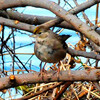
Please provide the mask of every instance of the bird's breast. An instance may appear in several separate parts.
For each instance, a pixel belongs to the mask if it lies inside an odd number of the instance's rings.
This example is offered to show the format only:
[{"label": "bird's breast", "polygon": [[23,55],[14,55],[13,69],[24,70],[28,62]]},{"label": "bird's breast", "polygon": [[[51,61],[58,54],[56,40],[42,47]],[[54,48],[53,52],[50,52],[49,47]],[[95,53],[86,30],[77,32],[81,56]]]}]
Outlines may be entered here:
[{"label": "bird's breast", "polygon": [[65,58],[66,52],[66,51],[63,47],[63,46],[58,48],[54,47],[57,46],[54,44],[55,46],[54,45],[53,47],[53,43],[47,43],[49,42],[42,40],[44,41],[36,41],[34,49],[35,54],[41,61],[50,63],[54,63],[58,62],[63,59]]}]

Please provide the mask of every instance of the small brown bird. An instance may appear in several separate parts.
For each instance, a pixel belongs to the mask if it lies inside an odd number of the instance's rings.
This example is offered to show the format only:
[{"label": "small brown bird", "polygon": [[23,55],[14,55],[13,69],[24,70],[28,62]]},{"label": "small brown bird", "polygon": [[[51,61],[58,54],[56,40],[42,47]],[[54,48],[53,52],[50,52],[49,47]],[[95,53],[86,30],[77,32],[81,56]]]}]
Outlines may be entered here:
[{"label": "small brown bird", "polygon": [[34,33],[33,37],[35,37],[36,41],[34,48],[35,55],[43,62],[50,63],[56,63],[65,58],[67,51],[68,46],[67,45],[65,42],[70,36],[71,35],[59,35],[55,33],[49,29],[47,29],[43,27],[36,27],[35,31],[34,29]]}]

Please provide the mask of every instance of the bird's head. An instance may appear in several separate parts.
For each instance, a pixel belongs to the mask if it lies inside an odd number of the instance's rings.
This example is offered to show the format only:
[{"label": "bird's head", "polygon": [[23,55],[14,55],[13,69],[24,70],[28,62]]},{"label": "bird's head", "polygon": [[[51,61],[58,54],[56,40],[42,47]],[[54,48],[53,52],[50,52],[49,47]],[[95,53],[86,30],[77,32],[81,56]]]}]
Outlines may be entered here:
[{"label": "bird's head", "polygon": [[31,37],[38,38],[36,37],[44,38],[46,36],[48,29],[47,29],[43,26],[38,26],[34,29],[33,34]]}]

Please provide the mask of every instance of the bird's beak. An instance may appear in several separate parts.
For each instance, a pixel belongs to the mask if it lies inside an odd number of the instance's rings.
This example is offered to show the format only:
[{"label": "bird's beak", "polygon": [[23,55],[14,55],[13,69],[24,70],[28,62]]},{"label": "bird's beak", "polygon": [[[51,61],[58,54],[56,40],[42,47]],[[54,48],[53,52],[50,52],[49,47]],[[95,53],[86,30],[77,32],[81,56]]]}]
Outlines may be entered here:
[{"label": "bird's beak", "polygon": [[29,36],[35,38],[37,36],[34,34]]}]

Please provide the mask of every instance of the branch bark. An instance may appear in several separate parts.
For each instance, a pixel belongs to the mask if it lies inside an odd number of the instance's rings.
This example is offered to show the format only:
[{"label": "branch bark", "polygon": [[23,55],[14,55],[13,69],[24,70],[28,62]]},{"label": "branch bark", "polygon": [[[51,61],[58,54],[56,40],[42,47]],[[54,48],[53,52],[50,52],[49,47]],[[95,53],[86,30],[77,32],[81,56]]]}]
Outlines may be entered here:
[{"label": "branch bark", "polygon": [[[23,14],[16,12],[14,12],[10,10],[9,11],[8,9],[7,14],[11,19],[3,18],[4,12],[2,11],[0,11],[0,14],[2,14],[2,17],[0,17],[0,24],[4,24],[4,25],[19,29],[24,30],[29,32],[33,32],[33,31],[36,27],[32,25],[34,24],[35,25],[39,25],[44,23],[48,21],[56,19],[56,17],[52,17],[42,16],[37,16],[33,15]],[[63,21],[63,22],[57,25],[57,27],[65,28],[73,30],[76,30],[72,25],[65,21]],[[98,29],[96,24],[94,28],[94,25],[92,29],[96,29],[97,28],[96,32],[99,34],[100,34],[100,29],[99,27]],[[17,24],[15,24],[14,21],[16,20],[21,21]]]},{"label": "branch bark", "polygon": [[[55,85],[49,87],[38,92],[29,94],[29,95],[16,99],[11,99],[14,100],[27,100],[31,98],[41,94],[49,90],[53,90],[52,89],[64,84],[65,82],[62,82],[58,83]],[[66,82],[66,83],[67,83],[68,82]],[[57,99],[56,98],[56,100],[57,100]]]},{"label": "branch bark", "polygon": [[68,48],[67,52],[73,56],[80,56],[84,57],[89,58],[100,60],[100,55],[96,54],[93,52],[88,52],[80,51],[69,48]]},{"label": "branch bark", "polygon": [[53,71],[45,73],[43,74],[45,75],[40,75],[40,74],[39,72],[29,73],[24,74],[20,75],[19,73],[19,75],[15,75],[15,80],[11,81],[9,76],[1,78],[0,79],[0,90],[2,90],[8,88],[14,87],[27,84],[39,83],[46,82],[52,82],[56,81],[54,82],[58,81],[56,82],[65,81],[69,81],[67,82],[72,81],[70,82],[77,81],[100,81],[100,69],[95,69],[91,70],[79,70],[73,71],[69,70],[65,71],[60,71],[59,74],[57,72]]},{"label": "branch bark", "polygon": [[[12,3],[12,0],[0,0],[1,6],[0,4],[0,9],[5,9],[15,7],[20,7],[31,6],[35,7],[44,8],[49,10],[53,12],[52,9],[52,5],[50,4],[55,4],[55,3],[51,1],[45,0],[41,1],[43,0],[29,0],[31,1],[27,0],[16,0],[18,1],[14,0],[13,1]],[[88,0],[88,1],[83,3],[79,5],[73,9],[68,12],[75,14],[79,12],[83,11],[88,8],[98,3],[100,3],[100,1],[98,0]],[[48,2],[48,6],[47,4]],[[57,9],[56,7],[55,9]]]},{"label": "branch bark", "polygon": [[[30,15],[17,12],[15,12],[11,10],[7,10],[6,12],[2,11],[0,11],[0,15],[5,18],[7,18],[7,15],[10,19],[14,20],[18,20],[18,21],[33,25],[39,25],[44,23],[48,21],[56,19],[56,17],[42,16]],[[75,30],[75,28],[67,22],[65,21],[64,21],[59,24],[55,26],[69,29]]]},{"label": "branch bark", "polygon": [[33,31],[36,27],[32,25],[23,23],[22,22],[18,22],[16,25],[15,20],[11,20],[6,18],[0,17],[0,24],[4,25],[15,28],[23,30],[30,32],[34,33],[33,32]]},{"label": "branch bark", "polygon": [[66,90],[73,82],[66,82],[62,88],[53,100],[61,100],[61,98],[63,94]]}]

